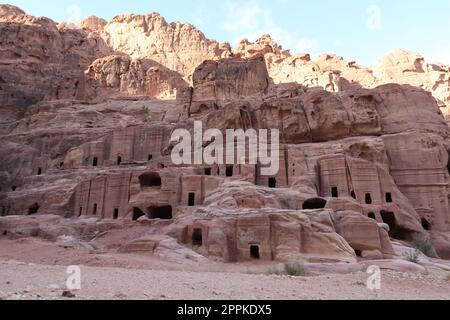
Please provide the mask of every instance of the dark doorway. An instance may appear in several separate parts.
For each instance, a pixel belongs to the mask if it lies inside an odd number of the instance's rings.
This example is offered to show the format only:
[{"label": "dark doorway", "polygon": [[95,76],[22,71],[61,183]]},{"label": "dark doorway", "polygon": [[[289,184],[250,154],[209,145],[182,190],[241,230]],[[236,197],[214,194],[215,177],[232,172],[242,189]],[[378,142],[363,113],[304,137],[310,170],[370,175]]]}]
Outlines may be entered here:
[{"label": "dark doorway", "polygon": [[61,167],[59,168],[63,168],[64,164],[64,162],[60,162],[59,166]]},{"label": "dark doorway", "polygon": [[141,188],[152,187],[160,187],[161,185],[161,178],[159,174],[157,173],[145,173],[140,176],[139,175],[139,180],[141,187]]},{"label": "dark doorway", "polygon": [[83,208],[81,207],[80,206],[78,216],[79,218],[82,214],[82,212]]},{"label": "dark doorway", "polygon": [[120,209],[116,208],[115,207],[113,215],[113,219],[118,219],[119,215],[119,210]]},{"label": "dark doorway", "polygon": [[226,166],[226,177],[232,177],[233,175],[234,166],[232,165],[228,165],[230,166]]},{"label": "dark doorway", "polygon": [[331,192],[332,197],[334,198],[338,198],[338,188],[336,187],[332,187]]},{"label": "dark doorway", "polygon": [[117,165],[121,165],[122,161],[122,160],[121,156],[118,156],[117,161]]},{"label": "dark doorway", "polygon": [[269,188],[276,188],[277,183],[276,178],[272,177],[273,178],[269,178],[268,183]]},{"label": "dark doorway", "polygon": [[38,168],[38,170],[37,175],[41,175],[42,173],[42,168]]},{"label": "dark doorway", "polygon": [[205,168],[205,175],[210,176],[211,176],[211,168]]},{"label": "dark doorway", "polygon": [[33,204],[28,210],[28,215],[33,215],[37,213],[40,207],[37,203]]},{"label": "dark doorway", "polygon": [[365,203],[368,204],[372,204],[372,198],[370,193],[366,193],[365,196]]},{"label": "dark doorway", "polygon": [[423,218],[421,220],[422,227],[426,230],[428,231],[431,230],[431,225],[428,221],[427,219]]},{"label": "dark doorway", "polygon": [[94,156],[92,164],[95,168],[98,164],[98,159],[99,158],[95,157]]},{"label": "dark doorway", "polygon": [[13,186],[11,187],[12,191],[16,191],[17,187],[15,186]]},{"label": "dark doorway", "polygon": [[309,210],[326,208],[325,207],[327,203],[328,202],[324,199],[320,198],[313,198],[305,201],[302,206],[304,210]]},{"label": "dark doorway", "polygon": [[361,250],[354,250],[357,257],[361,257],[362,253],[361,254]]},{"label": "dark doorway", "polygon": [[194,206],[195,204],[195,193],[189,193],[188,196],[188,206]]},{"label": "dark doorway", "polygon": [[148,161],[151,161],[153,157],[152,154],[149,154],[148,157]]},{"label": "dark doorway", "polygon": [[193,245],[196,246],[202,246],[202,229],[198,228],[196,228],[193,230],[192,241]]},{"label": "dark doorway", "polygon": [[449,152],[449,158],[447,166],[448,172],[450,175],[450,150]]},{"label": "dark doorway", "polygon": [[93,207],[93,215],[97,215],[97,204],[94,204]]},{"label": "dark doorway", "polygon": [[250,248],[250,257],[253,259],[260,259],[260,257],[259,246],[257,245],[251,245]]},{"label": "dark doorway", "polygon": [[355,191],[351,191],[351,193],[350,194],[353,199],[356,199],[356,195]]},{"label": "dark doorway", "polygon": [[374,213],[373,212],[369,212],[368,215],[369,218],[376,220],[376,217]]},{"label": "dark doorway", "polygon": [[396,222],[395,213],[383,210],[380,213],[380,214],[384,223],[386,223],[389,227],[390,231],[389,232],[389,236],[395,239],[404,240],[409,241],[413,239],[414,234],[415,233],[409,230],[398,226]]},{"label": "dark doorway", "polygon": [[159,219],[168,220],[172,219],[172,206],[166,205],[168,206],[158,206],[150,207],[148,208],[149,216],[150,219]]},{"label": "dark doorway", "polygon": [[396,221],[394,213],[382,210],[380,213],[383,221],[384,223],[388,224],[390,230],[388,234],[393,235],[396,227]]},{"label": "dark doorway", "polygon": [[385,197],[386,203],[391,203],[393,202],[392,195],[389,191],[388,193],[386,193]]},{"label": "dark doorway", "polygon": [[133,213],[132,220],[135,221],[139,219],[141,217],[145,215],[145,213],[140,209],[136,207],[133,208]]}]

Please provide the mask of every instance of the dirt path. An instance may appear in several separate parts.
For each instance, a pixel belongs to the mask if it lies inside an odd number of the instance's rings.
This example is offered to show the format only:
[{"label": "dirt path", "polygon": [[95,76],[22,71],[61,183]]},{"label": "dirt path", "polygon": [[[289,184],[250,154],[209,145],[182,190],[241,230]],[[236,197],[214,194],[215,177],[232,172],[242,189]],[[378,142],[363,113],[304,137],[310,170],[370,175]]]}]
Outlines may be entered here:
[{"label": "dirt path", "polygon": [[[434,271],[427,275],[408,274],[390,271],[382,271],[381,291],[369,291],[366,286],[368,274],[359,272],[341,275],[327,274],[311,277],[293,277],[257,274],[210,272],[147,270],[95,267],[85,267],[81,266],[82,289],[74,292],[77,299],[276,299],[450,299],[450,280],[447,273]],[[0,261],[0,296],[4,299],[64,299],[61,294],[65,290],[66,274],[66,266],[50,266],[11,261]]]}]

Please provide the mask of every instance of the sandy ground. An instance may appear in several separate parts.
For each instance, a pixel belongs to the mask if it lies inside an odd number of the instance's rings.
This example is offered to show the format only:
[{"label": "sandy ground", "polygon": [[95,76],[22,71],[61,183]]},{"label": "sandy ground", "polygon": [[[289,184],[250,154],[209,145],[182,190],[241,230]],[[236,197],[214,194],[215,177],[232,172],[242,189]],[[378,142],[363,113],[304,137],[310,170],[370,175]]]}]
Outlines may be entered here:
[{"label": "sandy ground", "polygon": [[427,274],[410,273],[382,270],[381,277],[381,290],[370,291],[366,285],[370,275],[363,271],[340,274],[325,273],[310,269],[308,276],[298,277],[274,275],[267,272],[274,265],[263,262],[232,264],[218,263],[204,264],[187,260],[183,262],[172,262],[143,255],[115,254],[94,254],[85,252],[82,248],[72,248],[45,241],[23,239],[18,241],[0,240],[0,299],[67,299],[61,295],[66,289],[67,265],[75,264],[81,267],[81,290],[70,290],[76,296],[71,299],[196,299],[250,299],[378,299],[450,299],[450,273],[435,269],[429,269]]},{"label": "sandy ground", "polygon": [[[443,273],[431,273],[427,275],[415,275],[383,270],[380,291],[370,291],[366,286],[368,275],[362,272],[346,274],[332,274],[307,277],[295,277],[259,274],[212,272],[175,271],[88,267],[81,266],[81,290],[71,292],[75,294],[74,299],[223,299],[379,299],[450,299],[450,281]],[[61,294],[65,290],[66,274],[66,266],[48,266],[2,260],[0,278],[0,295],[5,299],[64,299]]]}]

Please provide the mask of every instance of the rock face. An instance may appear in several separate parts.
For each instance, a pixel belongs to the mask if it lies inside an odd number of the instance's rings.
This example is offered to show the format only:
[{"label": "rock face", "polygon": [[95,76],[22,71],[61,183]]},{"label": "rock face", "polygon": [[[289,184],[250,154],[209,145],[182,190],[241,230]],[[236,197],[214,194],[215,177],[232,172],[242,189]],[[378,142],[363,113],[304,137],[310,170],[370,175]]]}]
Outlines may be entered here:
[{"label": "rock face", "polygon": [[0,106],[27,106],[39,101],[60,99],[89,100],[114,95],[144,95],[152,97],[174,97],[177,90],[187,86],[183,78],[189,78],[195,68],[206,59],[217,59],[231,51],[229,45],[206,39],[202,33],[190,24],[168,23],[158,14],[150,14],[145,16],[127,15],[116,17],[110,22],[94,17],[87,18],[80,23],[81,29],[68,28],[65,24],[57,24],[50,19],[31,17],[17,7],[2,4],[0,11],[1,45],[0,59],[1,83]]},{"label": "rock face", "polygon": [[149,59],[136,59],[132,60],[129,56],[123,55],[112,55],[97,59],[90,65],[86,73],[88,86],[91,89],[86,98],[97,99],[100,97],[110,97],[118,94],[126,96],[147,96],[161,98],[169,98],[175,96],[178,90],[182,89],[188,86],[188,85],[179,74]]},{"label": "rock face", "polygon": [[395,50],[380,60],[379,64],[374,70],[374,74],[385,83],[392,82],[402,84],[408,84],[422,88],[432,93],[436,99],[440,107],[444,108],[445,114],[448,115],[447,107],[450,102],[450,93],[449,88],[450,80],[449,67],[445,66],[426,63],[423,57],[416,53],[402,50]]},{"label": "rock face", "polygon": [[[71,29],[45,18],[34,18],[14,6],[2,5],[0,9],[0,136],[0,216],[0,235],[16,238],[34,236],[53,239],[70,232],[83,238],[89,230],[81,230],[86,219],[94,220],[92,228],[134,230],[116,249],[122,252],[141,252],[176,260],[187,254],[200,262],[207,258],[228,261],[304,259],[321,262],[340,261],[351,262],[357,258],[388,259],[397,257],[390,239],[412,242],[417,235],[429,237],[442,257],[450,258],[449,127],[442,113],[448,103],[448,68],[427,64],[418,56],[401,50],[388,55],[373,71],[328,53],[312,61],[308,54],[292,55],[280,47],[267,35],[252,43],[243,40],[233,52],[230,46],[206,39],[202,33],[189,24],[167,23],[159,14],[119,16],[108,22],[93,16],[83,20],[79,28]],[[203,130],[216,129],[223,133],[228,129],[280,130],[278,173],[268,176],[262,174],[263,163],[175,165],[170,156],[175,144],[170,138],[176,129],[194,130],[194,120],[202,122]],[[211,141],[206,141],[200,148],[207,148]]]},{"label": "rock face", "polygon": [[382,58],[377,66],[373,69],[357,65],[354,61],[346,61],[341,57],[331,54],[322,54],[313,61],[308,53],[292,55],[288,51],[284,50],[268,35],[264,35],[253,43],[243,39],[234,52],[235,56],[248,58],[258,55],[264,55],[270,77],[277,83],[295,82],[310,87],[319,86],[328,91],[332,92],[345,91],[353,87],[374,88],[380,85],[393,83],[410,85],[421,88],[431,93],[436,100],[443,113],[448,120],[450,116],[449,106],[450,102],[450,71],[449,66],[427,63],[421,55],[409,51],[396,49]]},{"label": "rock face", "polygon": [[176,22],[172,23],[167,23],[164,18],[157,13],[153,13],[148,15],[123,15],[115,17],[104,26],[104,36],[108,43],[115,51],[119,51],[127,54],[134,58],[149,58],[183,75],[188,75],[192,73],[196,67],[205,60],[220,57],[228,51],[227,45],[221,45],[215,41],[207,39],[203,34],[193,26],[189,24],[184,24]]},{"label": "rock face", "polygon": [[228,101],[267,93],[269,82],[269,77],[265,66],[263,56],[251,59],[229,59],[218,61],[206,61],[199,66],[193,76],[193,101]]}]

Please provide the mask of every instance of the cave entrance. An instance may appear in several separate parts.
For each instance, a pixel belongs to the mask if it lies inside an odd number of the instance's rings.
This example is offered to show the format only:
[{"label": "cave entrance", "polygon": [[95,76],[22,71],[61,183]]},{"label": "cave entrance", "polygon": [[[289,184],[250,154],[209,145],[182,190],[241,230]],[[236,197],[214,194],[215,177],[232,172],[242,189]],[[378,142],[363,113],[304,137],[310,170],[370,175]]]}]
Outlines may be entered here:
[{"label": "cave entrance", "polygon": [[83,208],[81,205],[79,209],[78,217],[81,217]]},{"label": "cave entrance", "polygon": [[449,158],[447,166],[448,172],[450,176],[450,150],[448,151],[449,153]]},{"label": "cave entrance", "polygon": [[211,176],[211,168],[205,168],[205,175],[210,176]]},{"label": "cave entrance", "polygon": [[310,199],[307,199],[303,204],[303,209],[306,210],[321,209],[326,207],[327,202],[325,199],[319,198],[314,198]]},{"label": "cave entrance", "polygon": [[271,188],[276,188],[277,184],[277,182],[276,178],[272,177],[273,178],[269,178],[268,183],[268,187]]},{"label": "cave entrance", "polygon": [[260,256],[259,245],[251,245],[250,248],[250,257],[253,259],[260,259]]},{"label": "cave entrance", "polygon": [[202,246],[203,241],[202,236],[202,229],[198,228],[195,228],[193,231],[192,238],[192,242],[194,246]]},{"label": "cave entrance", "polygon": [[386,211],[382,210],[380,213],[383,221],[385,223],[389,226],[390,232],[389,230],[389,235],[392,236],[395,234],[395,230],[397,226],[395,216],[393,212]]},{"label": "cave entrance", "polygon": [[331,190],[331,196],[334,198],[338,198],[338,188],[336,187],[332,187]]},{"label": "cave entrance", "polygon": [[376,217],[374,212],[369,212],[368,215],[368,217],[374,220],[376,220]]},{"label": "cave entrance", "polygon": [[393,201],[392,197],[392,193],[388,192],[387,192],[385,196],[386,203],[392,203]]},{"label": "cave entrance", "polygon": [[41,175],[42,173],[42,168],[38,168],[38,170],[37,175]]},{"label": "cave entrance", "polygon": [[398,226],[396,221],[395,214],[391,212],[383,210],[380,213],[380,214],[384,223],[386,223],[389,227],[390,231],[389,232],[389,236],[395,239],[404,240],[411,240],[414,233],[407,229]]},{"label": "cave entrance", "polygon": [[113,215],[113,219],[118,219],[119,215],[119,210],[120,209],[116,208],[115,207]]},{"label": "cave entrance", "polygon": [[98,164],[98,158],[96,157],[94,157],[92,163],[92,164],[95,168]]},{"label": "cave entrance", "polygon": [[97,215],[97,204],[94,204],[93,207],[93,215]]},{"label": "cave entrance", "polygon": [[372,198],[370,193],[366,193],[365,196],[365,203],[368,204],[372,204]]},{"label": "cave entrance", "polygon": [[431,230],[431,225],[427,219],[423,218],[422,217],[421,222],[423,229],[427,230],[427,231]]},{"label": "cave entrance", "polygon": [[192,192],[188,194],[188,206],[195,206],[195,193]]},{"label": "cave entrance", "polygon": [[234,168],[233,165],[228,165],[230,166],[226,166],[226,177],[232,177],[233,175]]},{"label": "cave entrance", "polygon": [[123,157],[119,156],[117,158],[117,165],[119,165],[120,166],[122,162],[122,158]]},{"label": "cave entrance", "polygon": [[28,215],[33,215],[37,213],[40,207],[37,203],[33,204],[28,210]]},{"label": "cave entrance", "polygon": [[164,206],[153,206],[148,208],[149,216],[150,219],[159,219],[168,220],[172,219],[172,206],[168,205]]},{"label": "cave entrance", "polygon": [[161,187],[161,183],[162,184],[160,175],[157,173],[145,173],[139,176],[139,180],[141,188]]},{"label": "cave entrance", "polygon": [[350,194],[352,198],[356,200],[356,195],[355,191],[352,190]]},{"label": "cave entrance", "polygon": [[135,221],[139,219],[141,217],[145,215],[145,214],[141,209],[137,207],[133,207],[133,213],[132,220]]}]

